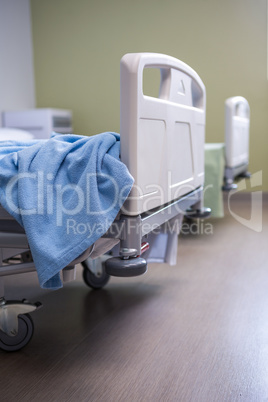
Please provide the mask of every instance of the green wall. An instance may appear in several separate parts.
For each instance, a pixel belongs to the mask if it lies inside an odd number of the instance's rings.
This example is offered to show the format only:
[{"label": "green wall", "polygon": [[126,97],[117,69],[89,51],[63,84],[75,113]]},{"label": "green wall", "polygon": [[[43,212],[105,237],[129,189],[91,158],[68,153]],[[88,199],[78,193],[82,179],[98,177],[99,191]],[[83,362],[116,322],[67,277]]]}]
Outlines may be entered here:
[{"label": "green wall", "polygon": [[90,135],[104,131],[119,131],[119,63],[122,56],[129,52],[156,52],[171,55],[185,62],[198,72],[207,89],[207,119],[206,142],[224,142],[224,102],[227,97],[238,95],[243,96],[250,102],[251,111],[250,168],[251,172],[263,171],[263,190],[268,191],[268,121],[267,114],[268,108],[266,0],[91,0],[31,0],[37,107],[55,107],[72,109],[74,114],[74,133]]}]

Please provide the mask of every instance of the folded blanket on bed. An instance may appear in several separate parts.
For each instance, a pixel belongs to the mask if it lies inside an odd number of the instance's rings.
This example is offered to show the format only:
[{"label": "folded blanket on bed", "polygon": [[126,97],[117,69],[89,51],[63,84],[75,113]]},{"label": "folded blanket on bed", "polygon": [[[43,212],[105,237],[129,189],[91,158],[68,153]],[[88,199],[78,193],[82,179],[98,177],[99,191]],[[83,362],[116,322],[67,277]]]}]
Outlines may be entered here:
[{"label": "folded blanket on bed", "polygon": [[4,141],[0,142],[0,203],[23,227],[26,233],[37,271],[41,287],[55,289],[61,287],[60,271],[69,264],[106,232],[115,218],[128,195],[133,184],[133,180],[126,167],[119,159],[120,145],[120,138],[118,134],[112,133],[103,133],[91,137],[72,135],[54,135],[50,140],[33,140],[26,142]]}]

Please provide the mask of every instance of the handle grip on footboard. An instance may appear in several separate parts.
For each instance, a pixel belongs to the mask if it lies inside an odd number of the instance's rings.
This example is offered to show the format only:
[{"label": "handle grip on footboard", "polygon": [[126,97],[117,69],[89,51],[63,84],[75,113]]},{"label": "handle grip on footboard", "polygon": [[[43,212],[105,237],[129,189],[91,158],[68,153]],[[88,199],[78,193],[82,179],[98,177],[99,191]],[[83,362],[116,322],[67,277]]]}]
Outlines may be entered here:
[{"label": "handle grip on footboard", "polygon": [[248,101],[243,97],[241,96],[236,96],[226,99],[225,104],[225,114],[228,118],[239,117],[249,119],[250,115],[250,109]]},{"label": "handle grip on footboard", "polygon": [[[132,96],[136,93],[138,97],[143,96],[143,72],[145,68],[158,68],[161,74],[161,78],[159,94],[158,98],[163,100],[194,107],[204,109],[206,102],[206,96],[204,84],[196,72],[191,67],[179,60],[173,57],[165,55],[152,53],[128,53],[121,60],[121,95]],[[131,80],[128,79],[131,75]]]}]

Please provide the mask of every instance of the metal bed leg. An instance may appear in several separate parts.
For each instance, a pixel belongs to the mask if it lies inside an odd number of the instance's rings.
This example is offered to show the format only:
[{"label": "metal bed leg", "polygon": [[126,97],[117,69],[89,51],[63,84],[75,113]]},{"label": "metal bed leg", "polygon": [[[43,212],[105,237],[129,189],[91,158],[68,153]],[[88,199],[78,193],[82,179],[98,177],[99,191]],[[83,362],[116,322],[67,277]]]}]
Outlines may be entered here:
[{"label": "metal bed leg", "polygon": [[251,177],[250,171],[249,173],[247,169],[248,168],[248,164],[246,163],[244,164],[233,168],[227,167],[225,167],[224,178],[224,183],[222,187],[223,192],[224,191],[229,191],[238,189],[237,188],[237,184],[233,183],[236,178],[243,178],[247,179]]},{"label": "metal bed leg", "polygon": [[141,252],[142,232],[141,234],[142,223],[142,219],[140,215],[135,217],[127,216],[123,216],[122,221],[124,236],[120,240],[120,246],[119,257],[113,257],[108,259],[105,263],[105,269],[107,274],[111,276],[124,277],[131,277],[138,276],[144,274],[147,270],[147,263],[144,258],[140,257]]},{"label": "metal bed leg", "polygon": [[222,186],[222,190],[227,192],[233,190],[237,189],[237,185],[233,182],[233,179],[225,179],[224,181],[224,185]]}]

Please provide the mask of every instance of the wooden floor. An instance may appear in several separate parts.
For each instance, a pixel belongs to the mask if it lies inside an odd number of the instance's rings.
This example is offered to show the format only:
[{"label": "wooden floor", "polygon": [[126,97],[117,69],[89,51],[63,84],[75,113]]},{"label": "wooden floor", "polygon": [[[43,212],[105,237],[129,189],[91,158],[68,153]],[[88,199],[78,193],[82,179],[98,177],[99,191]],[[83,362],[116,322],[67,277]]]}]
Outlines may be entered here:
[{"label": "wooden floor", "polygon": [[[212,219],[193,229],[194,235],[185,234],[180,237],[177,266],[173,267],[160,264],[151,264],[147,274],[141,277],[128,279],[113,278],[103,290],[97,291],[90,290],[82,281],[80,268],[77,280],[54,292],[40,290],[34,274],[26,274],[8,278],[6,282],[6,299],[25,298],[43,302],[43,308],[32,314],[35,325],[35,334],[29,345],[19,352],[13,353],[0,352],[0,398],[1,402],[26,401],[116,401],[153,401],[211,402],[226,401],[268,401],[268,206],[266,198],[262,219],[262,232],[257,232],[241,224],[227,210],[224,219]],[[233,212],[246,219],[250,219],[250,200],[233,200]],[[258,216],[250,225],[257,227]],[[197,229],[204,234],[196,235]]]}]

